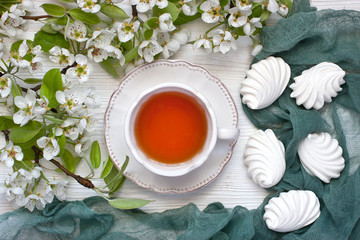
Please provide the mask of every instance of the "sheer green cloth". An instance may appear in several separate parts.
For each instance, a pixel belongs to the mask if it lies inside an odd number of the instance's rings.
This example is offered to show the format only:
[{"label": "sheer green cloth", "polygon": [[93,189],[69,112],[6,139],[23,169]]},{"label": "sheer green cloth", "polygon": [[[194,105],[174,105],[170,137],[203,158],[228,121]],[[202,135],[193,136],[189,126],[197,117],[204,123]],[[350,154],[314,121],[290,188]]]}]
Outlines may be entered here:
[{"label": "sheer green cloth", "polygon": [[[271,189],[275,193],[267,197],[258,209],[251,210],[238,206],[233,209],[225,209],[221,203],[210,204],[205,210],[201,211],[192,203],[181,208],[153,214],[148,214],[138,210],[116,210],[108,205],[106,201],[99,197],[88,198],[83,201],[67,202],[54,202],[41,211],[29,212],[23,208],[0,216],[0,239],[138,239],[280,239],[359,239],[360,233],[360,161],[360,12],[327,10],[317,11],[310,7],[308,0],[296,0],[289,18],[279,21],[275,26],[263,29],[261,37],[264,50],[256,57],[255,62],[270,55],[281,57],[290,65],[293,77],[299,75],[303,70],[323,61],[338,63],[346,72],[345,83],[341,92],[333,101],[318,111],[305,109],[296,105],[294,100],[289,97],[290,91],[288,87],[276,103],[265,109],[254,111],[243,106],[247,115],[254,125],[261,129],[272,128],[286,147],[287,168],[283,179]],[[277,233],[268,229],[263,219],[264,207],[271,197],[278,196],[280,191],[287,191],[293,189],[306,189],[314,191],[321,201],[321,215],[313,224],[297,231],[286,233]],[[326,131],[338,140],[344,151],[343,156],[347,162],[340,178],[331,180],[330,184],[324,184],[318,179],[309,175],[301,165],[297,155],[297,145],[308,133]]]}]

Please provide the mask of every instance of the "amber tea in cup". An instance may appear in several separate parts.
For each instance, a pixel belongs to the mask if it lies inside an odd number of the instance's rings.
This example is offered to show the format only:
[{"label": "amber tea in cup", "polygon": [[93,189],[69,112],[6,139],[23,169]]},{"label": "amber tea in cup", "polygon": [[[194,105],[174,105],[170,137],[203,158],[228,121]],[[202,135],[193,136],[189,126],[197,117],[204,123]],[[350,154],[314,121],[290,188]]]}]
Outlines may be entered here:
[{"label": "amber tea in cup", "polygon": [[207,99],[198,91],[184,84],[178,83],[165,83],[150,87],[138,96],[128,110],[125,120],[125,139],[131,153],[138,162],[150,171],[159,175],[171,177],[182,176],[194,170],[202,165],[209,157],[213,150],[218,139],[227,140],[233,140],[238,137],[239,131],[237,128],[218,128],[215,113]]},{"label": "amber tea in cup", "polygon": [[142,104],[136,116],[134,128],[136,141],[141,150],[151,159],[166,164],[178,164],[190,160],[203,149],[207,136],[207,130],[208,126],[206,112],[203,106],[193,97],[187,94],[177,91],[167,91],[154,94],[144,102]]}]

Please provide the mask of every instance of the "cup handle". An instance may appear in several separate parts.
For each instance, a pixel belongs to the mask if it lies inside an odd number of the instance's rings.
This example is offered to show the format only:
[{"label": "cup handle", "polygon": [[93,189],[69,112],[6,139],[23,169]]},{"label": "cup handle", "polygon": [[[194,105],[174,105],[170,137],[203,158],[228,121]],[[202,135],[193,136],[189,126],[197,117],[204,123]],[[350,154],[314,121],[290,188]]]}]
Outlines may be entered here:
[{"label": "cup handle", "polygon": [[238,138],[240,131],[238,128],[219,128],[218,131],[218,139],[227,140],[233,140]]}]

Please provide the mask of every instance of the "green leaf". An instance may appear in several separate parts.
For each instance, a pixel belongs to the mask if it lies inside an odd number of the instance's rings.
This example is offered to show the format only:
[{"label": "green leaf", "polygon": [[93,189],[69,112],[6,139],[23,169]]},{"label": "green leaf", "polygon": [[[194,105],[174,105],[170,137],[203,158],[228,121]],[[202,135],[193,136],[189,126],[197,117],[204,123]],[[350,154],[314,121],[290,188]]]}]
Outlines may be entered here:
[{"label": "green leaf", "polygon": [[149,18],[144,24],[144,28],[149,29],[153,29],[158,27],[159,25],[159,19],[156,17],[151,17],[153,18]]},{"label": "green leaf", "polygon": [[139,46],[136,46],[136,47],[129,51],[125,56],[125,63],[128,63],[133,60],[138,56],[138,50]]},{"label": "green leaf", "polygon": [[51,24],[45,24],[41,29],[41,31],[43,31],[49,34],[55,34],[58,32],[52,28]]},{"label": "green leaf", "polygon": [[221,7],[225,7],[229,2],[229,0],[220,0],[220,5]]},{"label": "green leaf", "polygon": [[24,80],[25,83],[30,84],[35,84],[43,82],[42,81],[42,79],[34,78],[28,78]]},{"label": "green leaf", "polygon": [[249,17],[249,19],[253,18],[254,17],[260,17],[263,11],[262,6],[263,5],[259,4],[256,3],[252,5],[252,13]]},{"label": "green leaf", "polygon": [[65,152],[66,138],[64,134],[60,136],[58,140],[57,139],[60,149],[60,151],[58,155],[56,156],[60,157],[63,156],[64,152]]},{"label": "green leaf", "polygon": [[100,18],[95,14],[87,12],[85,12],[78,8],[74,8],[69,11],[69,14],[74,18],[84,23],[91,24],[91,25],[95,25],[99,23],[100,23]]},{"label": "green leaf", "polygon": [[105,178],[110,172],[113,166],[112,159],[111,161],[110,155],[105,162],[103,166],[102,172],[101,174],[101,178]]},{"label": "green leaf", "polygon": [[120,8],[112,4],[103,4],[101,8],[101,12],[105,15],[115,20],[122,21],[130,17]]},{"label": "green leaf", "polygon": [[56,99],[56,91],[62,90],[62,78],[59,69],[52,69],[46,73],[44,77],[42,85],[40,89],[40,96],[45,99],[45,97],[48,101],[48,107],[51,108],[55,107],[59,104]]},{"label": "green leaf", "polygon": [[22,151],[24,155],[22,162],[23,161],[30,160],[34,160],[35,158],[35,153],[32,148],[25,148],[27,149],[22,149]]},{"label": "green leaf", "polygon": [[20,86],[12,79],[12,82],[11,93],[15,99],[16,96],[22,96],[22,91]]},{"label": "green leaf", "polygon": [[38,134],[37,134],[31,139],[30,140],[23,143],[17,143],[17,145],[21,147],[23,149],[31,148],[32,146],[36,146],[36,141],[40,138],[45,135],[46,131],[45,127],[44,129],[43,127],[39,132]]},{"label": "green leaf", "polygon": [[125,52],[129,51],[133,49],[133,46],[132,41],[129,41],[121,43],[121,47],[124,49],[124,53]]},{"label": "green leaf", "polygon": [[125,170],[127,166],[129,161],[129,157],[127,155],[125,161],[120,170],[120,172],[113,164],[113,166],[109,174],[105,177],[104,178],[105,183],[106,183],[109,190],[109,191],[113,193],[119,190],[123,184],[126,179],[123,175],[122,175]]},{"label": "green leaf", "polygon": [[147,29],[146,31],[145,29],[144,36],[145,40],[148,40],[152,37],[153,33],[153,29]]},{"label": "green leaf", "polygon": [[118,209],[134,209],[145,206],[146,205],[151,202],[152,202],[151,200],[137,199],[114,199],[112,200],[108,200],[109,204],[114,207]]},{"label": "green leaf", "polygon": [[29,121],[27,124],[21,127],[19,126],[13,127],[9,135],[10,140],[14,142],[15,143],[24,143],[30,140],[36,135],[39,133],[42,128],[42,123],[41,123],[37,121]]},{"label": "green leaf", "polygon": [[269,11],[265,11],[261,14],[260,18],[260,22],[262,22],[269,18],[269,17],[271,14],[271,12]]},{"label": "green leaf", "polygon": [[[13,169],[17,169],[18,170],[22,168],[28,171],[31,171],[34,167],[35,166],[33,162],[34,161],[28,160],[24,160],[24,159],[21,161],[14,161]],[[25,153],[24,156],[25,158]]]},{"label": "green leaf", "polygon": [[181,12],[176,20],[175,22],[174,20],[174,25],[177,26],[188,23],[189,22],[191,22],[201,17],[201,14],[200,13],[196,13],[196,14],[192,16],[188,16]]},{"label": "green leaf", "polygon": [[94,141],[91,146],[90,153],[90,159],[92,166],[96,169],[100,166],[101,160],[101,154],[100,147],[98,141]]},{"label": "green leaf", "polygon": [[54,122],[52,123],[61,124],[65,121],[64,120],[51,116],[43,116],[44,118],[48,120]]},{"label": "green leaf", "polygon": [[100,66],[108,73],[114,77],[118,78],[119,76],[118,72],[117,71],[117,67],[121,66],[120,65],[119,60],[113,58],[109,58],[99,63]]},{"label": "green leaf", "polygon": [[59,18],[57,17],[50,17],[42,21],[48,22],[46,23],[51,23],[59,25],[66,25],[68,17],[67,15],[64,16]]},{"label": "green leaf", "polygon": [[65,8],[59,5],[53,4],[49,4],[47,3],[42,5],[39,7],[43,8],[46,13],[52,16],[57,17],[61,17],[65,15]]},{"label": "green leaf", "polygon": [[10,116],[0,116],[0,130],[7,130],[12,128],[16,126],[17,126],[14,122],[12,117]]},{"label": "green leaf", "polygon": [[12,52],[18,51],[18,50],[20,46],[23,41],[24,40],[19,40],[15,42],[11,45],[10,51],[14,51]]},{"label": "green leaf", "polygon": [[43,51],[48,52],[49,52],[49,50],[55,46],[59,46],[60,48],[64,48],[68,49],[69,47],[69,43],[65,40],[64,35],[58,32],[55,34],[50,34],[43,31],[40,31],[36,33],[34,39],[34,43],[41,46]]},{"label": "green leaf", "polygon": [[169,2],[168,1],[168,6],[162,9],[159,9],[159,8],[155,6],[153,9],[153,15],[155,16],[159,16],[163,14],[164,13],[169,13],[171,15],[173,23],[177,18],[180,12],[179,8],[173,3]]},{"label": "green leaf", "polygon": [[73,156],[69,150],[65,149],[63,154],[61,158],[65,168],[71,172],[74,173],[75,171],[76,166],[75,163]]}]

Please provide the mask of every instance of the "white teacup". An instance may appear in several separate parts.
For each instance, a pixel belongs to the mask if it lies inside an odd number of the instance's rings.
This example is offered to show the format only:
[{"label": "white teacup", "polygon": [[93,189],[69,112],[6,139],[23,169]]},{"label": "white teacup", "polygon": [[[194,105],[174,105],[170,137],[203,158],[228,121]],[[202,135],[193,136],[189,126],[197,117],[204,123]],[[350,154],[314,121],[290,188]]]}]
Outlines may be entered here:
[{"label": "white teacup", "polygon": [[[217,127],[217,122],[215,114],[208,100],[198,91],[184,84],[178,83],[164,83],[149,88],[140,94],[128,110],[125,120],[125,138],[128,146],[135,159],[142,165],[153,173],[164,176],[173,177],[184,175],[201,166],[206,161],[213,150],[218,140],[233,140],[237,138],[239,134],[239,128],[232,128],[226,129]],[[135,135],[135,121],[138,113],[143,103],[151,97],[156,94],[164,92],[179,92],[187,95],[196,100],[203,108],[206,114],[207,124],[207,137],[201,151],[192,158],[184,162],[176,164],[165,164],[150,158],[141,150],[137,143]]]}]

